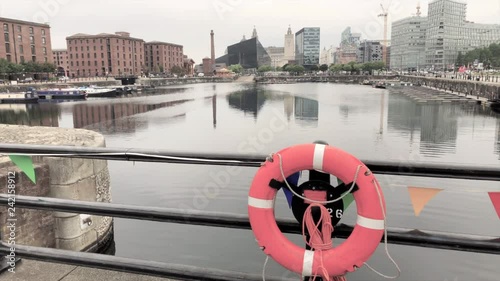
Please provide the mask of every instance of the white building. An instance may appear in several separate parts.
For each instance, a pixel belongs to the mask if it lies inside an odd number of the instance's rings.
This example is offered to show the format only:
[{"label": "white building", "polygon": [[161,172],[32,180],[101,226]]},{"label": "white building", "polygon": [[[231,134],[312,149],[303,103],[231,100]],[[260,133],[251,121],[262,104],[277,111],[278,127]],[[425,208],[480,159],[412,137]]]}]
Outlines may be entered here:
[{"label": "white building", "polygon": [[329,66],[334,63],[335,54],[336,48],[332,46],[329,46],[331,47],[327,49],[325,46],[320,55],[320,65],[325,64]]},{"label": "white building", "polygon": [[288,61],[292,61],[295,60],[295,39],[290,26],[289,27],[287,33],[285,34],[284,51],[284,60]]},{"label": "white building", "polygon": [[426,39],[427,17],[413,16],[392,23],[391,47],[390,62],[390,68],[400,70],[417,70],[425,65],[425,49]]},{"label": "white building", "polygon": [[272,47],[274,46],[266,48],[266,50],[268,54],[271,58],[271,65],[273,68],[277,67],[281,67],[288,63],[288,60],[285,59],[285,48],[283,47]]}]

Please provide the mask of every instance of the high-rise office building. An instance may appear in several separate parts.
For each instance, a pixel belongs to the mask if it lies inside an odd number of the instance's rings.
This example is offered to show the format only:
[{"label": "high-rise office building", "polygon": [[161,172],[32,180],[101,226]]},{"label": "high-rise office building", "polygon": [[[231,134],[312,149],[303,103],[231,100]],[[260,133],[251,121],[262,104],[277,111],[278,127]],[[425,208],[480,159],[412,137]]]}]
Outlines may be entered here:
[{"label": "high-rise office building", "polygon": [[391,48],[391,55],[389,56],[391,61],[390,66],[391,69],[397,69],[402,71],[415,70],[425,66],[425,61],[426,47],[425,49],[426,39],[427,17],[413,16],[396,21],[392,23]]},{"label": "high-rise office building", "polygon": [[357,61],[358,63],[377,62],[382,62],[383,60],[383,46],[381,42],[379,41],[370,41],[366,40],[362,42],[361,41],[359,48],[358,47]]},{"label": "high-rise office building", "polygon": [[305,66],[306,68],[315,65],[319,65],[320,53],[320,27],[307,27],[302,29],[295,34],[295,59],[297,64]]},{"label": "high-rise office building", "polygon": [[463,53],[478,48],[488,46],[493,43],[497,43],[500,39],[500,25],[494,24],[479,24],[467,21],[466,17],[467,3],[463,0],[434,0],[429,3],[428,14],[428,23],[426,33],[425,56],[425,63],[427,67],[438,70],[449,69],[453,69],[455,63],[459,52]]}]

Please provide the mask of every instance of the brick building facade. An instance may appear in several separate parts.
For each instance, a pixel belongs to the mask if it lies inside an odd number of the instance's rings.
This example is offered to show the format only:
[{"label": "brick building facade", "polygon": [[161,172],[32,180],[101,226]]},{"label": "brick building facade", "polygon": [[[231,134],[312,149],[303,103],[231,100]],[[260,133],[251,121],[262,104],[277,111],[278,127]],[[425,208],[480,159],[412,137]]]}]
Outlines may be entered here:
[{"label": "brick building facade", "polygon": [[69,58],[69,69],[71,77],[108,76],[106,75],[119,76],[131,75],[136,76],[142,75],[144,68],[144,40],[131,37],[129,33],[125,32],[116,32],[115,34],[103,33],[95,35],[81,34],[76,34],[66,38]]},{"label": "brick building facade", "polygon": [[51,45],[50,29],[50,25],[12,19],[0,18],[0,27],[2,27],[4,35],[0,37],[0,59],[5,59],[8,61],[19,64],[25,62],[32,61],[40,63],[46,62],[51,63],[53,62],[53,57]]},{"label": "brick building facade", "polygon": [[175,44],[163,42],[156,41],[152,41],[145,44],[145,59],[146,67],[149,72],[158,73],[171,73],[171,69],[175,66],[182,68],[184,68],[184,61],[183,46]]},{"label": "brick building facade", "polygon": [[54,49],[53,52],[53,62],[57,68],[57,72],[58,76],[68,76],[70,75],[69,70],[69,64],[70,66],[69,59],[69,55],[67,51],[67,49]]}]

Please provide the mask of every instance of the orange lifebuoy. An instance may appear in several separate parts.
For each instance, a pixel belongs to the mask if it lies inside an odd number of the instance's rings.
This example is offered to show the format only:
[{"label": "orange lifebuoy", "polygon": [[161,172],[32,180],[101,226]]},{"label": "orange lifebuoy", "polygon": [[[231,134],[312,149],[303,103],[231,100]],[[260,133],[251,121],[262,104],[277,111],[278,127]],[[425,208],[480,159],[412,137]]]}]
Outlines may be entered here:
[{"label": "orange lifebuoy", "polygon": [[[340,276],[360,268],[371,256],[375,251],[383,236],[385,228],[385,203],[380,186],[371,171],[359,160],[353,156],[337,148],[320,144],[304,144],[284,149],[274,155],[264,163],[257,173],[250,188],[248,202],[248,208],[250,223],[258,244],[264,253],[289,270],[304,276],[311,276],[318,275],[320,268],[324,268],[330,276]],[[272,179],[282,182],[291,175],[302,170],[316,170],[334,175],[344,183],[355,183],[359,189],[353,193],[357,208],[357,223],[352,232],[345,242],[335,248],[319,252],[307,250],[294,244],[284,236],[278,227],[274,215],[274,202],[278,190],[269,185]]]}]

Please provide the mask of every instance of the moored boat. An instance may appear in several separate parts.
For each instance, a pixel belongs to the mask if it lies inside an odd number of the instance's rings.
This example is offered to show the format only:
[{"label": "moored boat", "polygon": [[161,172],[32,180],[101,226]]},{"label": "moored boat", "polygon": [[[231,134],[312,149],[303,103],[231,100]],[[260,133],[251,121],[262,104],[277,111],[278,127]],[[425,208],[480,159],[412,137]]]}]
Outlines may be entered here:
[{"label": "moored boat", "polygon": [[79,90],[84,91],[82,92],[86,93],[89,98],[102,98],[115,97],[117,96],[117,92],[116,88],[108,88],[102,87],[91,86],[87,87],[80,87]]},{"label": "moored boat", "polygon": [[35,93],[31,92],[22,92],[20,93],[0,93],[0,103],[4,104],[25,103],[37,103],[39,98]]},{"label": "moored boat", "polygon": [[374,84],[373,87],[376,88],[382,89],[386,89],[386,87],[385,83],[382,82],[378,82]]},{"label": "moored boat", "polygon": [[57,89],[51,89],[31,90],[33,91],[37,94],[40,99],[58,99],[67,100],[82,99],[86,99],[87,95],[82,91],[74,88],[59,88]]},{"label": "moored boat", "polygon": [[500,113],[500,99],[496,99],[494,100],[490,100],[490,108],[495,112]]}]

